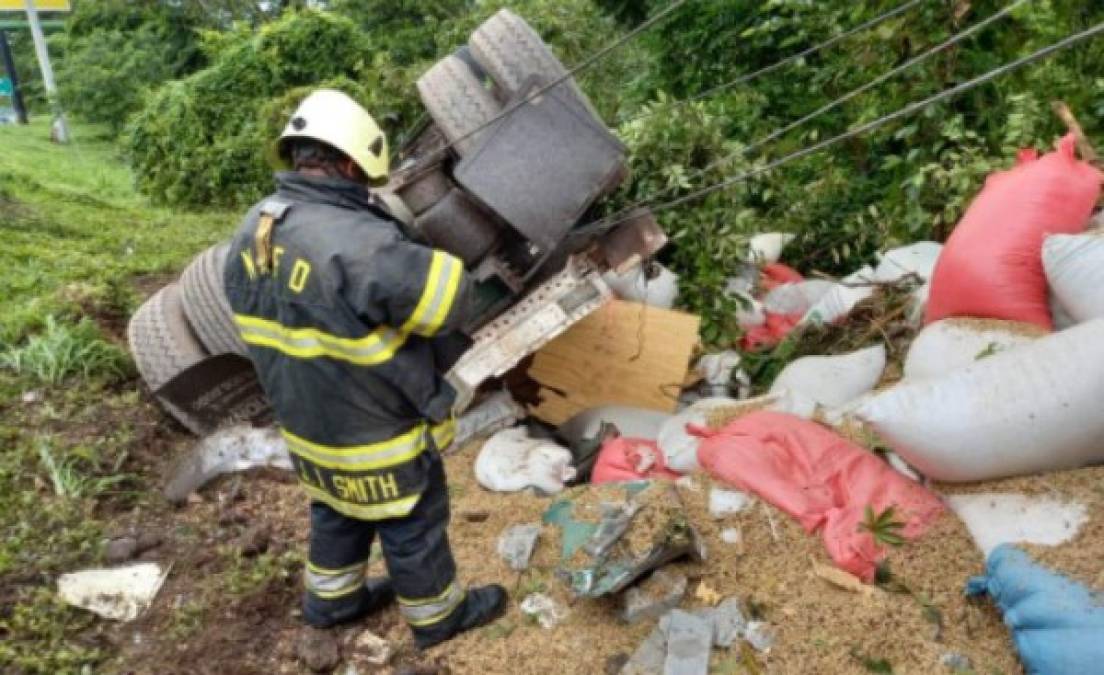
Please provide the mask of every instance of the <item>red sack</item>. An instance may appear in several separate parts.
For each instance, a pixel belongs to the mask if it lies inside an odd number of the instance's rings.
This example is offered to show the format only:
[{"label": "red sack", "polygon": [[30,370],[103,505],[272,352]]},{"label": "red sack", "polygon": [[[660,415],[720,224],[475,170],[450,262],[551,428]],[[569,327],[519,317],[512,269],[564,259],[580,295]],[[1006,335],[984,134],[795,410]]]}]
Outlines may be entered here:
[{"label": "red sack", "polygon": [[591,482],[595,484],[624,481],[631,481],[654,478],[678,479],[682,475],[667,468],[663,454],[655,442],[641,439],[619,437],[608,440],[602,447],[591,474]]},{"label": "red sack", "polygon": [[1031,323],[1052,330],[1046,280],[1040,254],[1043,240],[1049,234],[1083,232],[1100,195],[1103,175],[1091,165],[1076,160],[1074,136],[1070,135],[1060,141],[1056,151],[1039,158],[1034,151],[1021,152],[1017,165],[1012,170],[992,174],[947,241],[933,273],[925,323],[956,316],[1002,319]]},{"label": "red sack", "polygon": [[804,316],[800,314],[794,315],[777,314],[765,312],[766,319],[764,323],[746,330],[741,341],[741,349],[748,352],[773,347],[782,341],[797,325]]},{"label": "red sack", "polygon": [[868,582],[874,579],[876,567],[886,552],[861,525],[868,506],[878,515],[893,505],[897,521],[906,524],[897,534],[909,540],[920,536],[944,510],[940,499],[922,486],[896,472],[875,455],[811,421],[781,413],[758,411],[739,418],[718,431],[693,429],[704,438],[698,449],[699,464],[715,479],[758,496],[794,517],[810,533],[819,529],[828,553],[838,566]]},{"label": "red sack", "polygon": [[779,263],[772,263],[763,266],[760,270],[760,281],[759,285],[762,291],[767,292],[778,286],[788,283],[796,283],[804,281],[804,277],[798,272],[789,266]]}]

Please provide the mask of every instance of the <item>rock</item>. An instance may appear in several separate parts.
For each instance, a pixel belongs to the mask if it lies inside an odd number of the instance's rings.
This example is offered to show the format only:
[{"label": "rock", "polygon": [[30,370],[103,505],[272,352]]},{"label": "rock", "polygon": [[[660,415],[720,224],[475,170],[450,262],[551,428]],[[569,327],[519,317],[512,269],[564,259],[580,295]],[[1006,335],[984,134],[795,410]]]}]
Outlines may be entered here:
[{"label": "rock", "polygon": [[296,653],[300,661],[312,671],[318,673],[329,672],[336,668],[341,659],[338,643],[336,637],[332,631],[308,627],[301,632],[296,647]]},{"label": "rock", "polygon": [[608,657],[605,662],[604,667],[604,671],[605,675],[616,675],[621,672],[629,661],[629,655],[622,653],[618,653]]},{"label": "rock", "polygon": [[751,621],[747,625],[744,635],[744,639],[757,651],[764,653],[768,651],[772,646],[774,642],[774,636],[773,631],[767,623],[762,621]]},{"label": "rock", "polygon": [[153,531],[147,531],[139,534],[136,539],[137,553],[142,554],[161,546],[164,540],[161,534]]},{"label": "rock", "polygon": [[709,667],[710,652],[713,642],[713,629],[709,622],[688,612],[673,610],[667,616],[667,651],[663,671],[663,675],[707,675]]},{"label": "rock", "polygon": [[738,546],[742,545],[743,541],[742,532],[740,528],[727,528],[721,531],[721,538],[724,543]]},{"label": "rock", "polygon": [[138,547],[138,543],[135,538],[127,536],[110,539],[107,541],[104,549],[104,558],[106,563],[110,565],[114,565],[129,561],[139,553]]},{"label": "rock", "polygon": [[644,583],[628,589],[623,595],[622,619],[629,623],[636,623],[644,619],[658,618],[679,605],[686,593],[688,581],[685,575],[663,569],[655,571]]},{"label": "rock", "polygon": [[168,571],[156,563],[139,563],[121,567],[90,569],[61,575],[57,581],[59,597],[67,604],[89,610],[105,618],[121,621],[130,621],[136,618],[148,608],[162,586]]},{"label": "rock", "polygon": [[661,622],[637,648],[621,670],[621,675],[656,675],[662,672],[666,656],[667,634]]},{"label": "rock", "polygon": [[709,499],[709,512],[716,519],[741,512],[751,503],[751,499],[744,492],[719,488],[714,487],[710,492]]},{"label": "rock", "polygon": [[235,545],[239,548],[242,556],[249,557],[255,556],[263,553],[267,551],[269,547],[271,539],[271,533],[270,528],[266,525],[262,524],[247,529],[238,539]]},{"label": "rock", "polygon": [[42,399],[42,390],[30,390],[22,393],[21,399],[24,404],[32,404],[40,402]]},{"label": "rock", "polygon": [[383,666],[389,663],[394,653],[392,646],[388,641],[369,630],[365,630],[358,635],[353,644],[354,660],[361,660],[373,666]]},{"label": "rock", "polygon": [[711,610],[711,621],[713,628],[713,645],[722,648],[729,648],[737,639],[746,634],[748,623],[742,612],[740,601],[736,598],[728,598],[719,605]]},{"label": "rock", "polygon": [[541,529],[540,524],[524,524],[509,527],[501,536],[498,542],[498,552],[507,562],[511,569],[518,571],[522,571],[528,568],[529,562],[537,543]]},{"label": "rock", "polygon": [[543,628],[548,629],[553,628],[565,619],[568,612],[551,597],[541,593],[531,593],[519,605],[520,611],[527,616],[534,617]]},{"label": "rock", "polygon": [[954,672],[967,671],[972,671],[972,663],[970,658],[962,654],[954,652],[948,652],[941,655],[940,660],[941,665]]}]

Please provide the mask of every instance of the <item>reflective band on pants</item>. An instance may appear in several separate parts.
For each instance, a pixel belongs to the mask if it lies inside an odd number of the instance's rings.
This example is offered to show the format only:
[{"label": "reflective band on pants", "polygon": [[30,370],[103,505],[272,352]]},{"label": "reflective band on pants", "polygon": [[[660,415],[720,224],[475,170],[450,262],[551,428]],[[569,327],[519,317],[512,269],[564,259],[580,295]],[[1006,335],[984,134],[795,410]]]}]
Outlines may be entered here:
[{"label": "reflective band on pants", "polygon": [[448,618],[465,599],[465,592],[453,581],[443,593],[435,597],[418,599],[398,598],[402,615],[411,626],[418,627],[423,627],[435,624]]},{"label": "reflective band on pants", "polygon": [[320,598],[331,599],[344,596],[357,591],[363,584],[367,562],[354,565],[338,570],[326,570],[308,563],[305,573],[305,583],[308,591]]}]

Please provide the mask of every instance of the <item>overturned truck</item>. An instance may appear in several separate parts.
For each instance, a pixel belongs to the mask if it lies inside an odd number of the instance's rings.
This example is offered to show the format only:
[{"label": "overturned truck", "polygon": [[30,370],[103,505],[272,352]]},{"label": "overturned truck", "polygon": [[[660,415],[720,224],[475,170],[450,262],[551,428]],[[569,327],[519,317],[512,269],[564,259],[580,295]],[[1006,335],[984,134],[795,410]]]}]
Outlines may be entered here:
[{"label": "overturned truck", "polygon": [[[485,381],[501,376],[553,338],[606,303],[612,294],[600,275],[608,270],[624,273],[662,249],[667,239],[647,209],[628,214],[616,229],[600,234],[579,227],[627,176],[626,149],[608,129],[568,71],[524,20],[504,9],[476,29],[465,46],[436,63],[416,83],[427,119],[399,153],[390,181],[377,195],[417,239],[460,257],[476,282],[477,309],[465,331],[475,340],[447,374],[463,408],[472,402]],[[176,281],[161,289],[141,306],[128,325],[128,341],[142,378],[165,409],[189,430],[201,435],[233,422],[270,422],[271,413],[237,330],[221,282],[228,246],[222,242],[199,254]]]}]

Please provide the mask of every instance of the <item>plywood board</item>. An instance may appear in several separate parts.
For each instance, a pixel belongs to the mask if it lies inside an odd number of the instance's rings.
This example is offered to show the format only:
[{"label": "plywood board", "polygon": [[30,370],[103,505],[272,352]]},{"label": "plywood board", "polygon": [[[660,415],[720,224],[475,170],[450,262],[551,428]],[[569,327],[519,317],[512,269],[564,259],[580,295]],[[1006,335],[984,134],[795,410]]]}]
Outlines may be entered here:
[{"label": "plywood board", "polygon": [[541,403],[529,410],[538,418],[552,424],[560,424],[582,410],[598,406],[616,404],[673,413],[677,403],[677,397],[699,340],[700,316],[615,300],[580,322],[536,353],[529,375],[541,385]]}]

